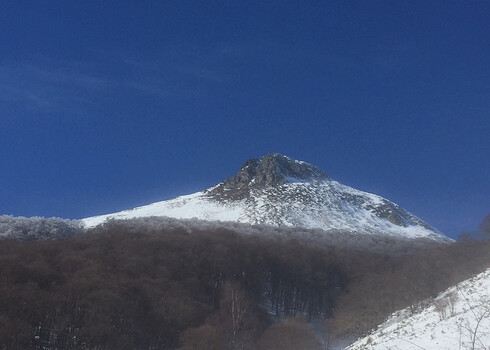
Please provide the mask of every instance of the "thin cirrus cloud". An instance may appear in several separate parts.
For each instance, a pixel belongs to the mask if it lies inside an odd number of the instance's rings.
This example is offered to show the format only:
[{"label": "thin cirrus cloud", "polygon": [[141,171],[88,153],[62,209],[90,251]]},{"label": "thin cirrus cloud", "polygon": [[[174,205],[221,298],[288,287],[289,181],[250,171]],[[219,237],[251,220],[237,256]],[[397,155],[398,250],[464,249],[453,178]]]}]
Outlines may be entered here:
[{"label": "thin cirrus cloud", "polygon": [[[104,104],[104,97],[129,96],[149,97],[160,101],[193,99],[207,96],[208,88],[225,86],[232,81],[238,81],[247,77],[242,72],[248,72],[257,79],[263,79],[260,72],[255,72],[256,67],[287,65],[291,70],[298,69],[298,62],[306,59],[311,64],[333,65],[338,68],[343,60],[334,52],[323,52],[313,55],[293,46],[260,41],[256,42],[223,44],[215,47],[184,46],[170,47],[153,57],[145,57],[134,54],[107,52],[99,52],[95,59],[83,61],[66,61],[44,57],[35,57],[19,62],[0,62],[0,102],[5,105],[10,103],[25,109],[47,112],[58,112],[87,115],[96,114],[100,104]],[[243,66],[243,61],[254,61],[251,65]]]},{"label": "thin cirrus cloud", "polygon": [[[52,112],[63,112],[78,113],[82,108],[94,108],[94,97],[108,95],[119,92],[140,94],[162,99],[173,98],[186,98],[187,93],[186,86],[190,88],[197,82],[219,82],[223,80],[221,76],[212,70],[193,62],[183,62],[179,63],[163,59],[152,61],[122,56],[118,57],[114,56],[100,59],[95,62],[70,62],[48,59],[39,59],[21,62],[8,62],[0,63],[0,102],[20,105],[24,108]],[[187,82],[184,86],[180,81]],[[176,84],[181,89],[175,89]]]},{"label": "thin cirrus cloud", "polygon": [[107,89],[111,83],[109,79],[84,72],[84,65],[79,63],[53,62],[44,61],[40,62],[31,61],[19,63],[4,63],[0,65],[0,100],[5,105],[15,105],[30,111],[36,111],[53,113],[58,112],[74,114],[82,113],[83,107],[92,105],[91,96],[95,93],[99,93]]}]

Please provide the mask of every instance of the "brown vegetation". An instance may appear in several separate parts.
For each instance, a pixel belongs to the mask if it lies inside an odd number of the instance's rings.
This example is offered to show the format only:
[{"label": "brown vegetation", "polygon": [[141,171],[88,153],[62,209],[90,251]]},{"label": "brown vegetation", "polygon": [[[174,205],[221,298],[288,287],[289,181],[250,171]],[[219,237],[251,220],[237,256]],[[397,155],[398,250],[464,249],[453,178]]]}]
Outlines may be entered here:
[{"label": "brown vegetation", "polygon": [[306,349],[318,349],[320,343],[306,321],[311,318],[329,318],[329,335],[334,327],[338,334],[362,334],[373,327],[393,310],[416,303],[490,265],[489,243],[473,242],[429,247],[406,255],[401,255],[327,246],[312,246],[293,239],[237,234],[229,230],[135,229],[114,222],[84,235],[55,241],[22,242],[9,240],[0,242],[0,349],[224,349],[284,348],[283,341],[292,337]]},{"label": "brown vegetation", "polygon": [[259,349],[268,350],[296,350],[300,349],[309,350],[322,350],[322,345],[309,325],[304,317],[298,317],[274,324],[267,329],[262,336],[258,344]]}]

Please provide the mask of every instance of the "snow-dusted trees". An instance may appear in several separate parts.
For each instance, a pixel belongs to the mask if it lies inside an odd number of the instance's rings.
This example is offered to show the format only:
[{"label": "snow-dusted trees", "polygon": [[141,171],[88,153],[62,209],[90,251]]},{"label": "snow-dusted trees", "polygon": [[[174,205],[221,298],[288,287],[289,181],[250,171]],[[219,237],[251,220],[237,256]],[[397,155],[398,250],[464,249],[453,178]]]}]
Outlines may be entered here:
[{"label": "snow-dusted trees", "polygon": [[68,220],[59,218],[48,218],[36,217],[28,218],[24,217],[0,216],[0,238],[5,238],[25,240],[56,239],[70,237],[83,232],[80,222],[72,220]]}]

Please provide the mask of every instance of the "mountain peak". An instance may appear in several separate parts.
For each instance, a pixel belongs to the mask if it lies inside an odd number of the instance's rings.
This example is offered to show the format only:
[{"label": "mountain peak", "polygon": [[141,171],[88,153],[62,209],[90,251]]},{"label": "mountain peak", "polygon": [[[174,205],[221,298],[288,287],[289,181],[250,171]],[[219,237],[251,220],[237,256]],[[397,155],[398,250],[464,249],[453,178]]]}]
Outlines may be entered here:
[{"label": "mountain peak", "polygon": [[448,241],[439,232],[412,214],[397,205],[379,196],[354,189],[331,179],[323,172],[311,164],[293,159],[277,153],[270,153],[261,158],[251,159],[244,163],[237,174],[213,187],[196,193],[121,212],[84,219],[87,225],[92,226],[110,219],[121,219],[137,217],[164,216],[187,219],[196,218],[211,221],[215,220],[280,226],[315,228],[326,230],[338,230],[371,234],[402,236],[410,238],[424,237],[442,241]]},{"label": "mountain peak", "polygon": [[299,161],[277,153],[270,153],[259,159],[255,158],[249,160],[245,162],[236,175],[228,179],[210,191],[210,195],[221,197],[227,197],[235,199],[243,197],[248,192],[250,188],[264,188],[283,185],[283,184],[293,182],[305,182],[322,181],[330,179],[325,173],[313,165],[303,161]]}]

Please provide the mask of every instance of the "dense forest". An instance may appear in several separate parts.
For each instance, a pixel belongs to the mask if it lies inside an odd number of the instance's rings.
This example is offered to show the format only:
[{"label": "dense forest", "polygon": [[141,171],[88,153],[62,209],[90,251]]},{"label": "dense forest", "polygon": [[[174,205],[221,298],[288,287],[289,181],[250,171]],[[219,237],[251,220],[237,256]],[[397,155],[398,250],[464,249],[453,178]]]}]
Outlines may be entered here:
[{"label": "dense forest", "polygon": [[[432,244],[425,242],[382,244],[385,249],[361,249],[358,244],[344,245],[297,239],[292,235],[240,233],[230,228],[209,225],[200,229],[196,227],[146,225],[130,222],[112,222],[83,234],[56,240],[30,241],[0,240],[0,349],[313,349],[326,349],[333,339],[363,335],[393,311],[408,306],[416,308],[422,300],[490,266],[490,243],[469,241],[447,244]],[[389,246],[398,248],[396,254],[389,250]]]}]

